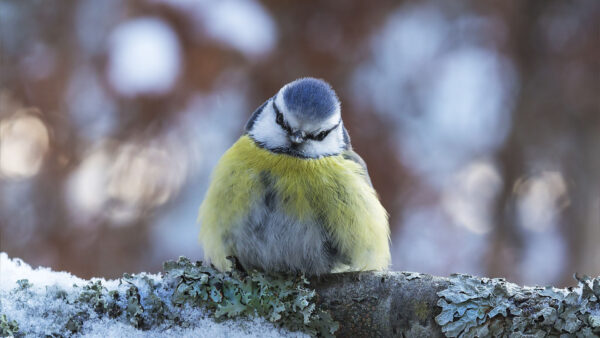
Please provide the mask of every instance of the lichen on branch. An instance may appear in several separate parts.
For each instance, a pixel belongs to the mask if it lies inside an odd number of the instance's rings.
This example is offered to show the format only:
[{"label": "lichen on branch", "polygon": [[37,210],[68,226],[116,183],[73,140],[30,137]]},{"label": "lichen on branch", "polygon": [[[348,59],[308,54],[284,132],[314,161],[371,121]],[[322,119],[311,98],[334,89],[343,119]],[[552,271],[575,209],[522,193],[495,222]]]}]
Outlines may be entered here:
[{"label": "lichen on branch", "polygon": [[468,275],[453,275],[447,288],[438,292],[440,298],[437,304],[443,311],[434,319],[442,328],[443,333],[449,337],[495,337],[499,336],[524,337],[540,337],[565,335],[580,337],[595,337],[600,335],[600,278],[592,279],[588,277],[578,278],[579,285],[575,288],[559,289],[552,287],[520,287],[503,279],[476,278]]},{"label": "lichen on branch", "polygon": [[203,306],[212,311],[216,319],[259,315],[292,331],[302,331],[312,335],[331,336],[337,329],[338,325],[327,312],[319,308],[315,303],[315,291],[309,287],[309,281],[302,275],[295,276],[271,275],[251,270],[249,274],[235,267],[231,272],[221,273],[211,267],[203,266],[200,262],[192,263],[184,257],[175,262],[167,262],[164,266],[166,283],[174,290],[171,299],[172,303],[176,306],[182,306],[188,304],[195,306]]},{"label": "lichen on branch", "polygon": [[[45,292],[34,293],[34,284],[26,279],[18,280],[8,294],[0,293],[0,312],[10,310],[0,315],[0,336],[67,336],[84,333],[91,322],[112,321],[143,331],[152,330],[156,332],[166,331],[173,327],[191,327],[197,324],[197,316],[189,315],[190,311],[202,312],[218,322],[228,319],[263,318],[289,332],[299,331],[310,335],[331,336],[337,328],[337,324],[330,315],[315,303],[316,293],[309,286],[309,282],[302,276],[276,276],[253,271],[248,273],[235,269],[230,272],[222,273],[213,268],[181,257],[176,261],[169,261],[164,264],[164,276],[143,274],[125,274],[117,281],[92,280],[83,285],[74,285],[68,291],[57,285],[45,286]],[[36,316],[44,315],[43,325],[28,322],[25,326],[11,319],[11,311],[18,312],[25,318],[37,321]]]},{"label": "lichen on branch", "polygon": [[[163,274],[125,274],[118,280],[82,280],[67,274],[41,269],[33,270],[17,259],[9,260],[4,252],[0,255],[0,336],[69,336],[93,332],[98,336],[193,336],[197,335],[246,336],[311,336],[394,337],[486,337],[490,336],[531,337],[555,336],[568,337],[600,337],[600,278],[577,278],[577,287],[562,289],[547,287],[522,287],[501,279],[480,278],[466,275],[456,275],[446,278],[417,273],[399,272],[348,272],[315,277],[309,281],[302,276],[276,276],[235,268],[232,272],[222,273],[209,266],[183,258],[165,263]],[[232,327],[238,327],[237,331],[222,333]],[[244,326],[249,320],[254,329]],[[18,276],[33,276],[30,280]]]}]

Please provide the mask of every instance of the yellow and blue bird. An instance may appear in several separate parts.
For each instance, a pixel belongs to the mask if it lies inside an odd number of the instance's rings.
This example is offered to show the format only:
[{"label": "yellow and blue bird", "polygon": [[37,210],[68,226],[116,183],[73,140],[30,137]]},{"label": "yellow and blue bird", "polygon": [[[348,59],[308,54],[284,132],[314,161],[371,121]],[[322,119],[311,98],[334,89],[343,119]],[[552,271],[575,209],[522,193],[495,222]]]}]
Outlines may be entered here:
[{"label": "yellow and blue bird", "polygon": [[272,273],[304,273],[308,275],[320,275],[332,272],[386,269],[390,263],[388,216],[372,186],[365,163],[352,149],[348,133],[342,122],[340,101],[331,86],[323,80],[312,78],[301,78],[282,87],[277,94],[261,105],[251,116],[240,139],[223,155],[213,173],[212,181],[200,208],[199,219],[201,224],[200,237],[206,258],[222,271],[232,268],[226,256],[236,256],[244,269],[255,269]]}]

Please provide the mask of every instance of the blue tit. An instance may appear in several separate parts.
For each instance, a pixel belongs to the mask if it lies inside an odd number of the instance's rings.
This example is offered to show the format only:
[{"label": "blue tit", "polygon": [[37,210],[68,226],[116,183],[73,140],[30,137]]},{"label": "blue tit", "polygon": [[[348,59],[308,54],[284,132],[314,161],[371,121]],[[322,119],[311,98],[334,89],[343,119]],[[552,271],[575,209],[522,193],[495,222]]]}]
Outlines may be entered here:
[{"label": "blue tit", "polygon": [[348,133],[342,122],[340,101],[331,86],[322,80],[311,78],[302,78],[287,84],[253,113],[246,125],[244,134],[222,157],[214,170],[212,180],[199,212],[200,238],[206,258],[221,270],[231,269],[227,256],[236,256],[244,269],[255,269],[271,273],[304,273],[309,276],[345,271],[386,269],[390,263],[388,216],[372,186],[365,163],[352,149]]}]

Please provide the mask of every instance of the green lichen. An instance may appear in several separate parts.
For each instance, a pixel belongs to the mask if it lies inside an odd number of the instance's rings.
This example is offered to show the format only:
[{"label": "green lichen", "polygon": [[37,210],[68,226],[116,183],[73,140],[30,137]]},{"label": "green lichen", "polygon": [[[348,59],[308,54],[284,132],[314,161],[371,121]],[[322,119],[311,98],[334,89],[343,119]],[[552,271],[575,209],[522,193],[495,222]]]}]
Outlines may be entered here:
[{"label": "green lichen", "polygon": [[13,337],[20,336],[19,327],[17,322],[13,320],[9,320],[5,314],[1,314],[3,315],[0,315],[0,337]]},{"label": "green lichen", "polygon": [[20,290],[26,290],[30,288],[31,288],[32,284],[26,279],[25,279],[16,280]]},{"label": "green lichen", "polygon": [[192,263],[183,257],[177,261],[164,263],[165,279],[174,285],[174,291],[171,300],[177,306],[188,304],[195,306],[202,306],[210,310],[217,319],[256,316],[261,316],[292,331],[302,331],[312,335],[331,336],[337,330],[338,325],[327,312],[318,308],[315,303],[316,294],[314,290],[308,288],[309,283],[304,276],[294,276],[270,275],[255,271],[248,273],[236,268],[232,272],[222,273],[211,267],[204,266],[199,263]]},{"label": "green lichen", "polygon": [[72,333],[76,333],[80,332],[83,326],[85,321],[89,320],[89,315],[86,311],[81,311],[76,314],[70,317],[69,318],[67,322],[64,326],[64,327],[68,332]]},{"label": "green lichen", "polygon": [[[141,330],[147,330],[160,325],[169,320],[175,324],[179,324],[177,313],[170,308],[167,303],[160,298],[159,294],[173,292],[164,285],[153,280],[145,274],[134,275],[124,274],[119,283],[126,287],[110,291],[99,281],[91,281],[82,287],[76,299],[72,304],[78,311],[68,319],[64,326],[64,331],[72,333],[80,333],[85,323],[90,318],[87,310],[91,309],[100,318],[107,317],[115,320],[119,320]],[[143,287],[146,292],[141,292]]]},{"label": "green lichen", "polygon": [[592,279],[588,277],[578,278],[579,286],[573,289],[560,289],[549,287],[522,288],[503,279],[476,278],[466,275],[453,275],[450,279],[450,286],[438,292],[439,300],[437,304],[443,309],[435,319],[442,328],[443,333],[449,337],[481,337],[488,336],[535,337],[556,336],[593,337],[600,335],[600,324],[597,319],[600,314],[600,278]]},{"label": "green lichen", "polygon": [[[144,273],[136,275],[124,274],[116,290],[109,290],[100,280],[93,280],[82,286],[74,285],[74,292],[69,293],[57,286],[48,286],[43,297],[53,302],[59,301],[64,306],[54,307],[48,310],[48,316],[57,319],[40,335],[58,337],[83,334],[87,321],[107,318],[124,323],[141,330],[147,330],[161,326],[168,327],[176,326],[189,327],[194,324],[184,320],[183,311],[190,307],[206,309],[216,320],[223,321],[232,318],[247,318],[261,316],[277,325],[292,331],[301,331],[314,336],[332,336],[339,326],[329,314],[316,305],[316,292],[309,288],[309,282],[302,276],[269,275],[254,271],[248,273],[236,268],[232,272],[222,273],[212,267],[204,266],[199,262],[193,263],[182,256],[179,260],[165,262],[163,278],[152,278]],[[19,336],[17,323],[2,316],[0,320],[0,336]],[[14,295],[22,299],[24,305],[31,294],[31,284],[26,280],[20,280]],[[30,332],[22,335],[39,334]]]},{"label": "green lichen", "polygon": [[401,272],[404,277],[408,280],[418,279],[423,277],[423,274],[415,272]]}]

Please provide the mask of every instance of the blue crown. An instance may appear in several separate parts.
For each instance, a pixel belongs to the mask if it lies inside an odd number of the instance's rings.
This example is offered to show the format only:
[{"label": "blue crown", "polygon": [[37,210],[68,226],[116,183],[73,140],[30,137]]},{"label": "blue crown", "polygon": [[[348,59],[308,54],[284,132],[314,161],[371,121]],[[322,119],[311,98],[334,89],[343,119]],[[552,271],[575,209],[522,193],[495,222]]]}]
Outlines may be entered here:
[{"label": "blue crown", "polygon": [[313,120],[323,120],[328,118],[334,113],[339,101],[336,94],[329,84],[323,80],[312,78],[303,78],[295,81],[287,86],[283,94],[284,101],[288,110],[302,118]]}]

